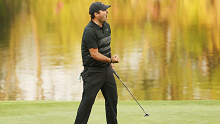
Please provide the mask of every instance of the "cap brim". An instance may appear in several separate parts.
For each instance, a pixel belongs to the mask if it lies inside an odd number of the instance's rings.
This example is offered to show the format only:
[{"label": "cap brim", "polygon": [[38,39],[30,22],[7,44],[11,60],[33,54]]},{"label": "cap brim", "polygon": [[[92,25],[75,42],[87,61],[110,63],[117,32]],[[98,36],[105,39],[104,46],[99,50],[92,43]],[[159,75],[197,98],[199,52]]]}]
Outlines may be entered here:
[{"label": "cap brim", "polygon": [[110,5],[106,5],[100,10],[105,10],[109,8],[110,7],[112,6]]}]

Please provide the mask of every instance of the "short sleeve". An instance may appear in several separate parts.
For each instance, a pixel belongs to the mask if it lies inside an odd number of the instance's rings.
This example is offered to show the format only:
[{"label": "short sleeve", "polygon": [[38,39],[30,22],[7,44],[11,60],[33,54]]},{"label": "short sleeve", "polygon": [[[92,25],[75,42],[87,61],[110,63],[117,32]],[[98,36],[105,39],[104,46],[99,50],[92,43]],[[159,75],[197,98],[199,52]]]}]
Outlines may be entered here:
[{"label": "short sleeve", "polygon": [[98,41],[95,31],[92,29],[86,29],[84,32],[83,39],[86,44],[86,45],[88,49],[93,48],[98,48]]}]

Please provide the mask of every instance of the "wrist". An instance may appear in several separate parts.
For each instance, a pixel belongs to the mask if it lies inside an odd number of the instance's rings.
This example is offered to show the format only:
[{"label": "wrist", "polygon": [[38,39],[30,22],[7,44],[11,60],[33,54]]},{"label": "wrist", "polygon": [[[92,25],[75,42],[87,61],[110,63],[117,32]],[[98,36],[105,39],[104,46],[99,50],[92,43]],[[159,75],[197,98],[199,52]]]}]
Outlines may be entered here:
[{"label": "wrist", "polygon": [[109,63],[113,63],[111,57],[110,60],[111,62]]}]

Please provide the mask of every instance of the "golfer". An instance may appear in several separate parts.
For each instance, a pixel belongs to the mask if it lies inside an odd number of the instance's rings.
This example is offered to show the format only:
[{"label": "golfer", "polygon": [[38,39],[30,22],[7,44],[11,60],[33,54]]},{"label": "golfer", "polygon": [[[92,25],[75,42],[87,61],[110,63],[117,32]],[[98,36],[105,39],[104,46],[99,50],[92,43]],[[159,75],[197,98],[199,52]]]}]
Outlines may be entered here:
[{"label": "golfer", "polygon": [[75,121],[75,124],[87,124],[91,111],[93,105],[98,92],[101,89],[103,95],[105,100],[105,104],[107,124],[117,124],[117,105],[118,99],[116,83],[115,79],[113,75],[113,63],[119,63],[118,55],[111,56],[111,49],[110,45],[111,41],[111,31],[110,26],[107,22],[108,9],[111,5],[105,5],[100,2],[95,2],[90,5],[89,12],[91,16],[91,20],[85,28],[83,34],[81,47],[82,57],[84,69],[81,75],[83,79],[83,90],[82,99],[78,109],[77,114]]}]

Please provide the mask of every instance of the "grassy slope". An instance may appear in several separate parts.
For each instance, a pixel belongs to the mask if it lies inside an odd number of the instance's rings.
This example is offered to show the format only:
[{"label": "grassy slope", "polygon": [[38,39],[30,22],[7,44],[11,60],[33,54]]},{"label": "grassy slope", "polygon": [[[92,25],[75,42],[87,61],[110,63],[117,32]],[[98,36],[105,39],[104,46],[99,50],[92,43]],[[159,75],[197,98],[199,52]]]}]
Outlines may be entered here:
[{"label": "grassy slope", "polygon": [[[118,108],[118,120],[119,124],[197,124],[216,124],[220,123],[220,100],[212,101],[201,101],[196,101],[140,101],[140,103],[146,111],[152,114],[148,117],[143,117],[144,113],[135,101],[119,101]],[[75,118],[79,102],[71,102],[43,101],[5,101],[0,103],[0,124],[62,124],[72,124]],[[96,101],[93,108],[88,124],[105,124],[105,118],[104,101]]]}]

